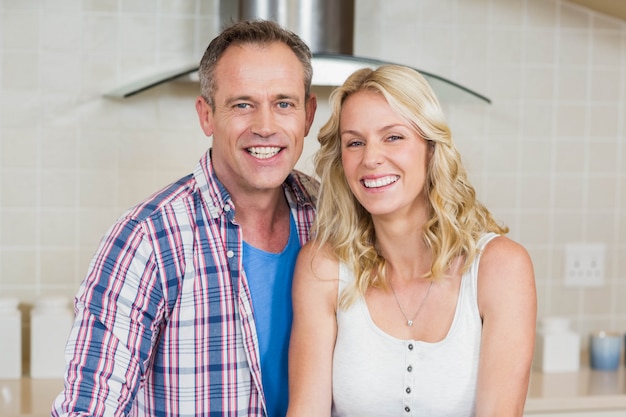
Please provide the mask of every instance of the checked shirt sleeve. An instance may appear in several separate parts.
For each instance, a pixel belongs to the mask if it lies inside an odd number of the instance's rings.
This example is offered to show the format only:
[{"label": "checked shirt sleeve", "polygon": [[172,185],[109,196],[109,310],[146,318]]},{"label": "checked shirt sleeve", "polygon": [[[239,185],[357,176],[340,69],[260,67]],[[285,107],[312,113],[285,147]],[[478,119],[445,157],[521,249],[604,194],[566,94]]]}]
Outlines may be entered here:
[{"label": "checked shirt sleeve", "polygon": [[83,282],[75,300],[76,317],[65,352],[68,368],[66,373],[65,390],[57,398],[52,412],[52,416],[79,416],[126,415],[130,412],[135,396],[151,360],[152,347],[156,342],[164,314],[164,298],[161,284],[159,280],[153,250],[139,223],[130,219],[125,219],[113,226],[103,240],[93,260],[86,278]]}]

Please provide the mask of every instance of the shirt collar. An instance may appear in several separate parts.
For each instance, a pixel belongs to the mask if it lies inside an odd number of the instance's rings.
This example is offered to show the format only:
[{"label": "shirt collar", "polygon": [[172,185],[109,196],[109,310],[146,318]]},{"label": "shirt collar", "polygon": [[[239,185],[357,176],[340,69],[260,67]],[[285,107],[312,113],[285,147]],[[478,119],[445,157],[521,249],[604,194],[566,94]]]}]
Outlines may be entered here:
[{"label": "shirt collar", "polygon": [[[216,176],[211,160],[211,148],[202,157],[196,166],[193,174],[199,189],[207,205],[211,217],[216,218],[223,215],[224,212],[229,210],[234,207],[229,193]],[[318,186],[316,181],[304,174],[297,171],[292,171],[283,184],[283,189],[291,207],[294,208],[294,205],[299,207],[308,206],[315,207]]]}]

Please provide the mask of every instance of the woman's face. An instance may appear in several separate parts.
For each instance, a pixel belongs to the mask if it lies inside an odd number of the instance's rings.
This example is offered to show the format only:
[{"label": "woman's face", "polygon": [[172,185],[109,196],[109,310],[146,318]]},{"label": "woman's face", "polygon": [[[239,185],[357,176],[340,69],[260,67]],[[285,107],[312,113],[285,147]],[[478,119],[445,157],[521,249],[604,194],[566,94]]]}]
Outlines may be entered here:
[{"label": "woman's face", "polygon": [[382,94],[366,91],[362,91],[349,96],[344,102],[340,116],[340,131],[343,166],[346,178],[352,192],[365,209],[374,216],[413,216],[417,213],[425,213],[426,201],[424,192],[429,154],[429,145],[404,118],[394,112]]}]

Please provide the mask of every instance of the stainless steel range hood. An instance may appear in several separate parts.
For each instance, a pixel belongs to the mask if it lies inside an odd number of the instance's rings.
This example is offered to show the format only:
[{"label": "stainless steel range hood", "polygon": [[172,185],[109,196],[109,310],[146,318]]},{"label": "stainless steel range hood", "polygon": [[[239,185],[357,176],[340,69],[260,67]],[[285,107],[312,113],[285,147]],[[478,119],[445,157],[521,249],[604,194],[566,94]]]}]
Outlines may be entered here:
[{"label": "stainless steel range hood", "polygon": [[[313,86],[339,86],[355,70],[365,67],[375,68],[388,62],[377,59],[353,56],[354,19],[354,0],[220,0],[220,22],[222,27],[233,21],[258,18],[274,20],[296,33],[309,45],[313,54]],[[173,80],[198,82],[197,70],[198,62],[184,65],[180,68],[154,75],[118,88],[104,95],[111,98],[126,98],[156,86]],[[490,99],[470,89],[437,75],[417,69],[427,79],[437,94],[441,101],[454,102],[463,101],[491,103]]]}]

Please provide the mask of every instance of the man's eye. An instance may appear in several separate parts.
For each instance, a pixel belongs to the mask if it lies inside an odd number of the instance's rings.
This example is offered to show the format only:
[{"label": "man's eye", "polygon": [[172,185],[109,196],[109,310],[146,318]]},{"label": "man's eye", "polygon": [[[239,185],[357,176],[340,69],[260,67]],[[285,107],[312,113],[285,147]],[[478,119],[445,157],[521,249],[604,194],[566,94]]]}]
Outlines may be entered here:
[{"label": "man's eye", "polygon": [[235,106],[236,108],[241,109],[246,109],[250,107],[251,106],[247,103],[237,103]]},{"label": "man's eye", "polygon": [[290,102],[279,102],[278,105],[280,108],[285,109],[290,108],[292,106]]}]

